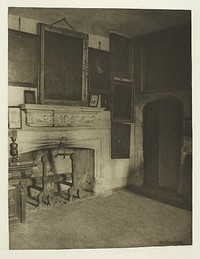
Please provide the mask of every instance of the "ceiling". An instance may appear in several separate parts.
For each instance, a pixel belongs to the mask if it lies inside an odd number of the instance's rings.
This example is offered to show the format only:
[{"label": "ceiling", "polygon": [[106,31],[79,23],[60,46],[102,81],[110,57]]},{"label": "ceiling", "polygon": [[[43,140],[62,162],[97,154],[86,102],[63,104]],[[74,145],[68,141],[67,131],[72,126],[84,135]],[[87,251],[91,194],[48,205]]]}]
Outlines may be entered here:
[{"label": "ceiling", "polygon": [[[91,9],[81,8],[23,8],[13,7],[9,9],[9,14],[31,19],[44,23],[51,24],[65,18],[67,22],[71,24],[77,31],[94,34],[107,37],[110,31],[125,35],[131,38],[137,36],[175,26],[187,23],[190,23],[190,11],[182,10],[165,10],[131,9],[100,9],[95,8]],[[58,24],[59,26],[69,28],[67,24],[63,21]]]}]

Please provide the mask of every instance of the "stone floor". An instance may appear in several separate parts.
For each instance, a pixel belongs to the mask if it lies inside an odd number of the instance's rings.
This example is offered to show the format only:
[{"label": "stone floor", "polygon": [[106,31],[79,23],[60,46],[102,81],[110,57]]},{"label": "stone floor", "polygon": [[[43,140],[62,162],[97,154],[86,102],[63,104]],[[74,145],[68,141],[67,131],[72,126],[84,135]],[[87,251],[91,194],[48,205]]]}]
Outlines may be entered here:
[{"label": "stone floor", "polygon": [[191,211],[183,210],[137,194],[129,190],[122,190],[105,197],[92,197],[88,199],[41,210],[30,211],[27,214],[27,220],[25,224],[19,223],[11,223],[9,231],[10,233],[9,239],[10,249],[55,249],[90,248],[116,248],[148,246],[185,245],[190,245],[192,242],[192,215]]}]

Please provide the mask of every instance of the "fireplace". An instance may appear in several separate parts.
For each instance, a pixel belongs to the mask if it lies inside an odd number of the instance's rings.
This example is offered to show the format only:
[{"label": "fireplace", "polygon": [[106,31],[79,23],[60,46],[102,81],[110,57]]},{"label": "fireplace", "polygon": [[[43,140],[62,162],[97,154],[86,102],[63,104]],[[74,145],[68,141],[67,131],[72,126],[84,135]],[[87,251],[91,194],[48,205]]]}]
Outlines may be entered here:
[{"label": "fireplace", "polygon": [[111,189],[109,176],[110,168],[109,158],[110,156],[110,113],[102,108],[67,106],[37,105],[35,104],[21,104],[22,122],[22,128],[17,131],[17,142],[19,146],[19,155],[24,156],[30,152],[40,152],[43,150],[51,150],[51,152],[55,151],[59,144],[60,140],[62,137],[66,138],[66,147],[74,152],[82,150],[92,150],[93,154],[94,167],[93,191],[96,194],[101,194]]}]

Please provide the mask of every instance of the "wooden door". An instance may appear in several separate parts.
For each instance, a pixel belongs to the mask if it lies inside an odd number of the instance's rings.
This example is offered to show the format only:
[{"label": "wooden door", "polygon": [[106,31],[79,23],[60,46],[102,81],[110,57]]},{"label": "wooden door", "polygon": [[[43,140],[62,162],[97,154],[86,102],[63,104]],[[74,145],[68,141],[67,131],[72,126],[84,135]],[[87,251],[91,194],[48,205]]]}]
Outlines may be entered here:
[{"label": "wooden door", "polygon": [[182,133],[182,110],[180,104],[173,100],[159,100],[147,105],[144,111],[144,178],[144,182],[145,186],[152,188],[162,188],[173,192],[177,192],[179,178],[180,158],[181,145]]}]

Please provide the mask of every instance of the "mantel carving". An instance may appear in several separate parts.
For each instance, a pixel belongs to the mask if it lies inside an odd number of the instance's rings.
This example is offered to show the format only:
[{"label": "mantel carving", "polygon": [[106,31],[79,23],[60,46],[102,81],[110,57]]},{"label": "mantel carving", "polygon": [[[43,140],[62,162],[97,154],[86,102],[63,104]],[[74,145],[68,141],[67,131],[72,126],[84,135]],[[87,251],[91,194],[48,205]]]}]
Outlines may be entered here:
[{"label": "mantel carving", "polygon": [[61,113],[58,113],[54,114],[54,126],[85,126],[90,127],[95,125],[95,116],[90,114],[79,114]]},{"label": "mantel carving", "polygon": [[26,124],[29,126],[53,126],[54,124],[54,116],[53,111],[46,111],[40,110],[34,111],[36,110],[29,110],[31,111],[27,111]]},{"label": "mantel carving", "polygon": [[58,127],[94,127],[95,125],[96,117],[97,113],[101,112],[105,109],[100,108],[82,107],[66,107],[60,106],[56,107],[56,106],[34,105],[21,105],[21,109],[26,111],[26,125],[30,126],[43,127],[53,127],[51,126]]}]

